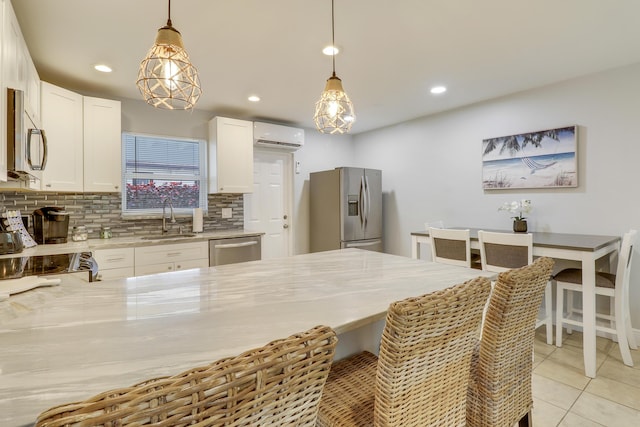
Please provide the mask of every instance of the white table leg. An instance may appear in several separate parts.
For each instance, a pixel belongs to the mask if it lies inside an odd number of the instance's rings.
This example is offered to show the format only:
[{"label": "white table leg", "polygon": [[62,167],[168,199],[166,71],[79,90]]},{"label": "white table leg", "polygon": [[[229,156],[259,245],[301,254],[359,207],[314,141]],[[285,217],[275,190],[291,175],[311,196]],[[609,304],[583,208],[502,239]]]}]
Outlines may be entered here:
[{"label": "white table leg", "polygon": [[412,256],[411,254],[412,259],[420,259],[420,243],[417,236],[412,235],[411,237],[412,243]]},{"label": "white table leg", "polygon": [[582,259],[582,284],[583,290],[582,294],[583,316],[583,348],[585,371],[587,377],[596,378],[596,332],[595,328],[596,324],[595,317],[596,304],[595,291],[595,258],[586,256]]}]

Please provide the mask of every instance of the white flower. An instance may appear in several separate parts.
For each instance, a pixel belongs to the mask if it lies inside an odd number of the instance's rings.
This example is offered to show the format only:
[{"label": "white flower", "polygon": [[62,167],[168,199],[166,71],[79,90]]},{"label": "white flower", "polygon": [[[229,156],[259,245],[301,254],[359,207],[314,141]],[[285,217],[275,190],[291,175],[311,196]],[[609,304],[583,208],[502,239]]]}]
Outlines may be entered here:
[{"label": "white flower", "polygon": [[532,208],[531,201],[527,199],[523,199],[519,201],[506,202],[497,210],[502,211],[507,211],[513,214],[517,214],[518,215],[511,217],[517,220],[522,220],[526,219],[522,214],[531,212]]}]

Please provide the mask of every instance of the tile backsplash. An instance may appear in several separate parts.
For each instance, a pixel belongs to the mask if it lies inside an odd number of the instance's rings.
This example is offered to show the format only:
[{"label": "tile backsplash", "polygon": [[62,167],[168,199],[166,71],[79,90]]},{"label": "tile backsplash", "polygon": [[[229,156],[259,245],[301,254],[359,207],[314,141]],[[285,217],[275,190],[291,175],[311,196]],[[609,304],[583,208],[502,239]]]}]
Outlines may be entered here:
[{"label": "tile backsplash", "polygon": [[[161,217],[149,219],[122,219],[121,214],[121,193],[73,193],[51,192],[9,192],[0,192],[0,211],[4,208],[8,210],[20,210],[22,214],[30,214],[39,207],[50,206],[64,207],[70,214],[69,233],[75,225],[85,225],[89,232],[89,238],[99,238],[99,232],[102,225],[110,226],[114,237],[123,237],[161,232]],[[204,217],[204,231],[243,229],[243,194],[209,194],[208,199],[208,213]],[[191,232],[192,216],[184,217],[176,216],[176,224],[170,224],[172,232],[181,226],[184,232]],[[222,208],[232,208],[232,218],[222,218]]]}]

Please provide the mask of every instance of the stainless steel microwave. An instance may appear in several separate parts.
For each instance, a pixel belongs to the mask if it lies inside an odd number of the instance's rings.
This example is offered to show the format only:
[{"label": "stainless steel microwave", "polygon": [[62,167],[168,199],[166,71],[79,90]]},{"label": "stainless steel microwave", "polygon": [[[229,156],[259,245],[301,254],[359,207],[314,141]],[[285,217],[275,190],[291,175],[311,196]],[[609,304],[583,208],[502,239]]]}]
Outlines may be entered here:
[{"label": "stainless steel microwave", "polygon": [[45,169],[47,158],[47,142],[45,132],[35,124],[25,109],[24,91],[8,88],[7,97],[7,146],[8,178],[20,180],[29,180],[40,177],[40,171]]}]

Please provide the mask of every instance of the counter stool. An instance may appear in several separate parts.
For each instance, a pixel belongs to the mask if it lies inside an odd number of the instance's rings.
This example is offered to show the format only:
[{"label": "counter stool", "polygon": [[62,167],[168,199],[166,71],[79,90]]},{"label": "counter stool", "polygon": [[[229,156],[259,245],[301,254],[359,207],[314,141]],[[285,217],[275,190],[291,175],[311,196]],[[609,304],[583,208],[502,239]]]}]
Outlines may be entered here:
[{"label": "counter stool", "polygon": [[482,338],[471,360],[470,378],[467,399],[467,426],[474,427],[512,426],[516,423],[521,426],[533,425],[531,410],[533,405],[532,392],[532,357],[535,335],[535,326],[537,309],[548,282],[554,262],[549,258],[543,257],[522,268],[507,271],[499,274],[490,298],[486,315],[482,330]]},{"label": "counter stool", "polygon": [[[609,326],[600,325],[596,324],[596,331],[583,331],[584,334],[594,334],[598,331],[611,334],[618,342],[624,365],[633,366],[630,349],[638,349],[630,320],[629,293],[629,278],[633,255],[633,249],[637,236],[637,230],[630,230],[623,237],[619,253],[616,274],[596,272],[596,279],[595,294],[610,297],[610,314],[596,313],[596,319],[603,319],[609,321]],[[581,319],[576,318],[576,314],[580,314],[583,312],[573,306],[573,292],[582,292],[582,270],[578,268],[569,268],[561,271],[553,277],[557,285],[556,312],[556,347],[562,347],[562,329],[566,324],[567,332],[571,333],[571,326],[583,326]],[[566,316],[564,312],[564,291],[567,291]]]},{"label": "counter stool", "polygon": [[458,229],[445,229],[430,227],[428,229],[431,240],[432,256],[433,261],[447,264],[467,267],[471,268],[470,237],[470,233],[468,229],[464,230]]},{"label": "counter stool", "polygon": [[36,427],[76,425],[110,425],[127,426],[160,425],[169,426],[198,424],[198,426],[263,425],[267,419],[269,426],[315,426],[318,404],[332,361],[337,341],[335,333],[330,327],[318,326],[308,331],[276,341],[233,357],[222,359],[205,366],[193,368],[175,376],[151,379],[130,387],[108,391],[81,402],[71,403],[54,407],[39,415]]},{"label": "counter stool", "polygon": [[464,425],[466,410],[466,392],[469,379],[469,366],[472,352],[477,343],[483,308],[490,291],[490,281],[486,278],[479,277],[463,284],[429,294],[392,303],[388,310],[380,347],[379,358],[369,352],[363,352],[333,364],[319,407],[317,426],[381,426],[396,427],[455,426]]}]

